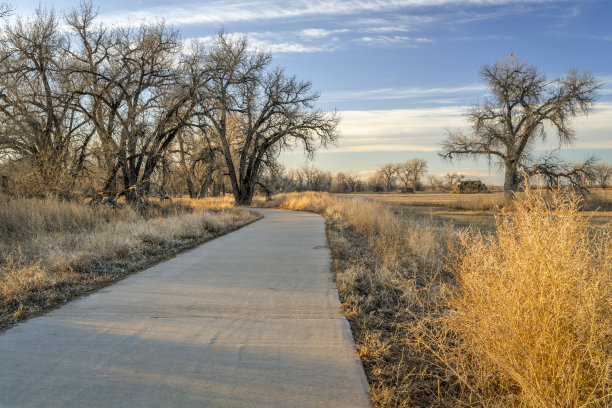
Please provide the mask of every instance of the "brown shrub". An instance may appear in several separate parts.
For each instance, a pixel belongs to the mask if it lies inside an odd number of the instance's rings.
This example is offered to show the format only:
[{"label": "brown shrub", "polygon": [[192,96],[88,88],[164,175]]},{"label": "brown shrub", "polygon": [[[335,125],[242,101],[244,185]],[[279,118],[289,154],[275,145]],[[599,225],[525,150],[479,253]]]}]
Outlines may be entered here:
[{"label": "brown shrub", "polygon": [[610,406],[612,399],[612,238],[609,228],[590,231],[587,220],[579,214],[577,200],[557,195],[549,204],[540,196],[527,193],[525,199],[517,203],[515,210],[499,220],[496,235],[460,233],[461,247],[451,266],[460,287],[447,303],[448,311],[444,316],[433,322],[445,336],[425,336],[449,371],[460,381],[464,391],[460,399],[466,406],[476,403],[485,406],[560,407]]}]

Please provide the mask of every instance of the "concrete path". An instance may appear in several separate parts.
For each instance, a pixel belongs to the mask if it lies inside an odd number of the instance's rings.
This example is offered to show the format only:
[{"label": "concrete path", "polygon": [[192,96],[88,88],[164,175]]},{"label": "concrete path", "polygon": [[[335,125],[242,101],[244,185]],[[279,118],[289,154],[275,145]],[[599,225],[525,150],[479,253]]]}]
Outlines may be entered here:
[{"label": "concrete path", "polygon": [[0,407],[333,407],[369,407],[366,378],[354,350],[349,325],[340,312],[336,288],[330,272],[330,255],[325,236],[323,219],[314,214],[262,209],[265,218],[242,229],[208,243],[40,317],[32,319],[0,334]]}]

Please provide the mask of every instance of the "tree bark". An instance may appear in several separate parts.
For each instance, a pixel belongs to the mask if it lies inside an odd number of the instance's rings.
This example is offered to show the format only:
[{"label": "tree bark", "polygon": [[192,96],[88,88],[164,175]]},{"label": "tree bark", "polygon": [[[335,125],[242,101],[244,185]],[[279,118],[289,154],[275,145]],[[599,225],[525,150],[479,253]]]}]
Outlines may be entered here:
[{"label": "tree bark", "polygon": [[520,183],[520,177],[519,166],[517,162],[513,160],[509,160],[505,162],[505,173],[504,190],[507,192],[516,192]]}]

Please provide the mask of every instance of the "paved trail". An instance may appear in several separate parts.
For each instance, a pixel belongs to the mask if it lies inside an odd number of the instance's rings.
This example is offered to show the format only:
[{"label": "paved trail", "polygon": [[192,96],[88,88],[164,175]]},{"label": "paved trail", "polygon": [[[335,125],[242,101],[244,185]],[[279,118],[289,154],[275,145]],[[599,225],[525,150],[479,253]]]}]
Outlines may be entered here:
[{"label": "paved trail", "polygon": [[265,218],[242,229],[210,242],[38,318],[32,319],[0,334],[0,407],[319,407],[369,407],[365,376],[354,350],[349,325],[340,312],[336,288],[330,272],[330,254],[326,244],[323,219],[314,214],[262,209]]}]

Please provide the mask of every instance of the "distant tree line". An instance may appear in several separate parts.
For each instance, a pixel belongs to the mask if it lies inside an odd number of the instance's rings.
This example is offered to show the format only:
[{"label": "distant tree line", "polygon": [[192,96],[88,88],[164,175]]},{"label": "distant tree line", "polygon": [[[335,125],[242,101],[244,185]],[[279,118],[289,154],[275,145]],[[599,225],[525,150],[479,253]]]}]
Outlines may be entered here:
[{"label": "distant tree line", "polygon": [[237,203],[248,204],[265,176],[273,174],[280,152],[301,145],[307,155],[337,139],[338,118],[335,113],[326,113],[315,107],[319,96],[308,81],[301,80],[272,65],[270,53],[250,49],[247,37],[234,38],[220,31],[211,47],[182,41],[178,32],[161,22],[133,27],[111,27],[96,23],[96,13],[91,3],[82,3],[80,7],[60,16],[54,12],[39,8],[34,15],[3,24],[0,40],[0,174],[11,182],[20,193],[34,195],[54,194],[68,196],[81,189],[101,190],[103,194],[124,194],[130,202],[144,195],[165,194],[174,187],[196,198],[230,189]]},{"label": "distant tree line", "polygon": [[262,184],[267,186],[267,191],[261,191],[270,194],[289,192],[312,191],[325,191],[337,193],[374,192],[405,192],[426,191],[447,192],[464,180],[466,176],[455,173],[448,173],[438,177],[427,173],[427,162],[420,158],[415,158],[402,163],[390,163],[380,166],[370,177],[351,172],[339,172],[335,174],[318,168],[313,165],[306,164],[297,169],[288,170],[283,166],[279,164],[273,168],[267,169],[262,178]]}]

